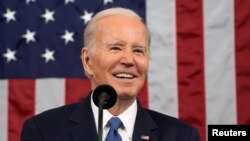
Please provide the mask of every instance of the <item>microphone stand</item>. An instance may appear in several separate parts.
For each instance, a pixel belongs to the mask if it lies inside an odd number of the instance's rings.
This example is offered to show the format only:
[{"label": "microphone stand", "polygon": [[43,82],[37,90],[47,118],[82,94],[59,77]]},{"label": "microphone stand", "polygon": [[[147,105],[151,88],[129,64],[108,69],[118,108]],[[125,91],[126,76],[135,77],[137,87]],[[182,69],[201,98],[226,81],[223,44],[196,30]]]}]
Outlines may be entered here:
[{"label": "microphone stand", "polygon": [[102,141],[103,129],[103,107],[106,101],[108,94],[104,92],[105,93],[103,93],[99,95],[99,104],[98,108],[99,106],[98,113],[99,113],[98,116],[99,114],[98,120],[99,118],[98,123],[98,141]]},{"label": "microphone stand", "polygon": [[95,90],[93,92],[93,100],[96,106],[98,106],[98,141],[102,141],[103,131],[103,109],[108,109],[112,107],[116,102],[117,98],[117,94],[115,90],[112,86],[105,84],[104,84],[95,88]]},{"label": "microphone stand", "polygon": [[102,136],[103,132],[102,127],[103,129],[103,104],[100,104],[99,107],[99,114],[98,129],[98,141],[102,141]]}]

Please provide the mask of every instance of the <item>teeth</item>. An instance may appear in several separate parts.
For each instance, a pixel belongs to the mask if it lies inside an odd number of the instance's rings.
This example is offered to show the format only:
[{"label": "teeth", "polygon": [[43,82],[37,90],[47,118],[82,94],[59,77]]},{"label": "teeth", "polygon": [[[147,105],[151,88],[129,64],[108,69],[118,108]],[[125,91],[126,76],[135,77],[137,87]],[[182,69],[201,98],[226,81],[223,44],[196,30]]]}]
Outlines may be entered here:
[{"label": "teeth", "polygon": [[131,78],[135,77],[131,74],[123,73],[118,73],[120,74],[116,74],[115,76],[121,78]]}]

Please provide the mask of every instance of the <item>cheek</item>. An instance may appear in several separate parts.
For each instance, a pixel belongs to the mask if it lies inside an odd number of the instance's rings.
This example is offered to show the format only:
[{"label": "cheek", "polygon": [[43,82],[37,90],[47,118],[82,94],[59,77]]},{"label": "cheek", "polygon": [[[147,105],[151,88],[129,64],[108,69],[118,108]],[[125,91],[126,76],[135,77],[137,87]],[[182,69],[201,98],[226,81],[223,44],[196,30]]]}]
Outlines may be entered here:
[{"label": "cheek", "polygon": [[140,72],[145,74],[146,75],[148,71],[148,68],[149,64],[148,60],[142,59],[144,60],[139,60],[138,63],[137,62]]},{"label": "cheek", "polygon": [[112,57],[101,55],[103,57],[96,57],[93,62],[93,71],[94,69],[96,73],[101,74],[102,74],[108,71],[108,70],[112,65],[114,59]]}]

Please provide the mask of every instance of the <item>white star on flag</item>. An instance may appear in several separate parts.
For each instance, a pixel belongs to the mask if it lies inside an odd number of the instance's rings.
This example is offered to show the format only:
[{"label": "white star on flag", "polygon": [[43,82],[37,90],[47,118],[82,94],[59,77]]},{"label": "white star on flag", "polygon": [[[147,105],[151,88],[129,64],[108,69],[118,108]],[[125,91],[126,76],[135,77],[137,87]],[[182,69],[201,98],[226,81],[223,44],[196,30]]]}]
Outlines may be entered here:
[{"label": "white star on flag", "polygon": [[25,34],[22,35],[22,37],[26,39],[26,43],[28,43],[32,41],[35,42],[36,41],[34,35],[35,37],[36,32],[32,32],[28,29],[27,29]]},{"label": "white star on flag", "polygon": [[40,56],[44,58],[45,58],[45,62],[48,63],[50,60],[53,61],[55,60],[54,56],[53,56],[55,52],[52,50],[50,52],[50,50],[46,48],[45,51],[45,53]]},{"label": "white star on flag", "polygon": [[54,21],[54,17],[53,16],[55,12],[54,11],[50,11],[47,9],[45,9],[45,13],[41,16],[45,19],[46,24],[47,23],[50,21]]},{"label": "white star on flag", "polygon": [[2,15],[6,18],[6,21],[7,23],[11,21],[11,20],[15,21],[17,19],[15,17],[16,11],[11,11],[9,8],[5,11],[7,12]]},{"label": "white star on flag", "polygon": [[74,3],[74,0],[65,0],[65,5],[66,5],[71,2],[72,3]]},{"label": "white star on flag", "polygon": [[113,0],[104,0],[104,5],[105,5],[110,2],[111,3],[113,3]]},{"label": "white star on flag", "polygon": [[7,60],[7,62],[8,64],[11,60],[16,61],[16,57],[15,56],[16,52],[14,49],[13,51],[8,48],[7,47],[7,52],[3,54],[3,58],[4,56]]},{"label": "white star on flag", "polygon": [[93,15],[93,14],[91,11],[89,14],[89,12],[85,10],[84,13],[84,15],[83,15],[79,18],[84,20],[84,24],[85,24],[89,21],[90,21]]},{"label": "white star on flag", "polygon": [[71,42],[69,41],[74,42],[73,36],[74,34],[74,32],[70,32],[67,30],[66,29],[64,35],[61,36],[61,39],[62,37],[65,41],[65,44],[68,44],[68,42]]},{"label": "white star on flag", "polygon": [[29,4],[31,2],[35,2],[35,0],[26,0],[26,4]]}]

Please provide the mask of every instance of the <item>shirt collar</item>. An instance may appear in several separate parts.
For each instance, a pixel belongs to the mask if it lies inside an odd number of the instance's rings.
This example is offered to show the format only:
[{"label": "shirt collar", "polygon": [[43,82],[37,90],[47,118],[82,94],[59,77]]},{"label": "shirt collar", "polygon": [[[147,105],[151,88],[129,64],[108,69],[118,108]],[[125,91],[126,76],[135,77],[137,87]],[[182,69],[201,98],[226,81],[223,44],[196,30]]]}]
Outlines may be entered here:
[{"label": "shirt collar", "polygon": [[[124,126],[130,137],[132,137],[133,133],[134,127],[137,111],[137,100],[135,100],[129,108],[119,115],[116,117],[119,117],[121,120]],[[98,108],[94,103],[91,95],[91,105],[94,116],[96,128],[98,131]],[[107,110],[105,108],[103,111],[103,129],[106,126],[110,118],[114,116]]]}]

